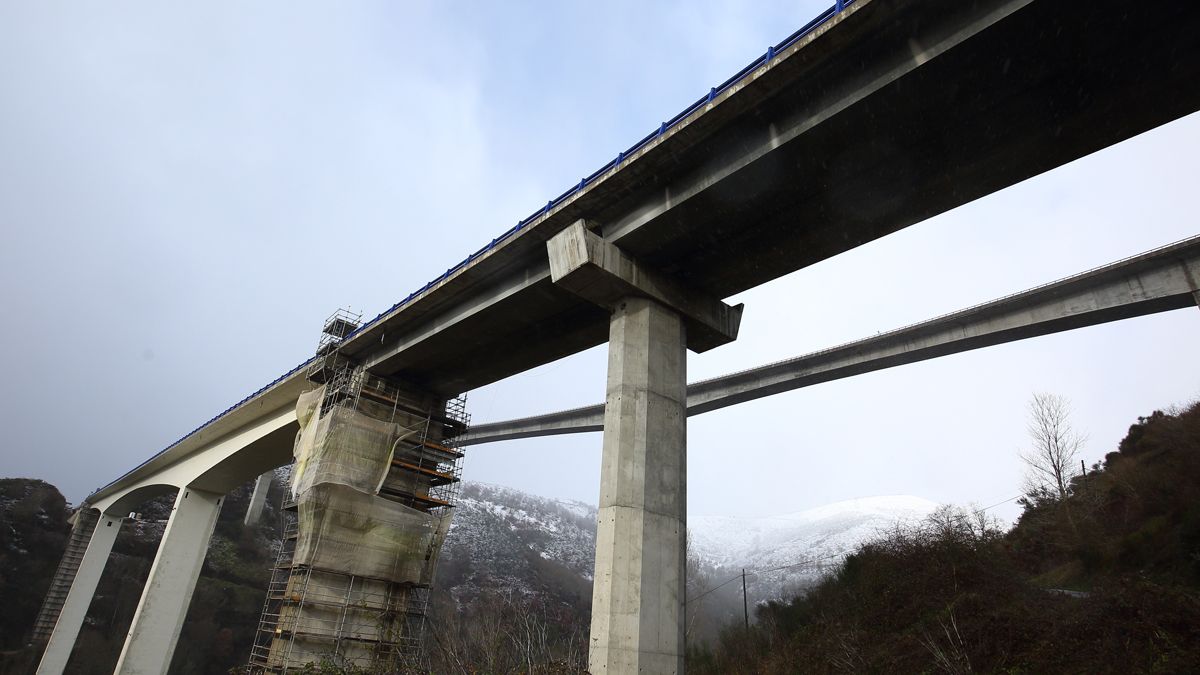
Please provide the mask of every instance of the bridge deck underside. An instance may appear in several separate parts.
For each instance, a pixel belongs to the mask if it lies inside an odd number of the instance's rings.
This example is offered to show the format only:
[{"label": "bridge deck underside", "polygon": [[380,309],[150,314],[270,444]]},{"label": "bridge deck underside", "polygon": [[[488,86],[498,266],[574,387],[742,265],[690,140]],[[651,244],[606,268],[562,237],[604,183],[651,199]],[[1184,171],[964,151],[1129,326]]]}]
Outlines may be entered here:
[{"label": "bridge deck underside", "polygon": [[[762,98],[749,88],[677,132],[680,139],[612,185],[571,202],[543,231],[526,231],[496,263],[465,271],[461,287],[508,285],[517,289],[501,301],[479,303],[479,310],[463,321],[442,321],[448,309],[429,303],[421,310],[431,323],[444,322],[436,338],[419,341],[378,361],[380,373],[402,375],[448,395],[471,389],[606,341],[607,314],[554,287],[544,270],[544,239],[577,217],[597,219],[625,251],[707,293],[723,298],[840,253],[1200,109],[1200,46],[1200,5],[1170,2],[1146,13],[1115,2],[1077,4],[1036,1],[938,54],[929,54],[977,21],[978,6],[1006,3],[945,3],[935,16],[927,4],[875,0],[760,79],[773,93]],[[503,275],[519,274],[521,284]]]}]

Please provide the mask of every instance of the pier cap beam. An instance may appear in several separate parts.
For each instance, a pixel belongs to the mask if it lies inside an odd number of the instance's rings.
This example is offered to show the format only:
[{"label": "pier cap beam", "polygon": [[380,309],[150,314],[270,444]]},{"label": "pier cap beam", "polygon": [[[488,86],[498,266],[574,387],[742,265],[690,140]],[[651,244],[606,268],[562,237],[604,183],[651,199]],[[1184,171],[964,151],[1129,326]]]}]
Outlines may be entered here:
[{"label": "pier cap beam", "polygon": [[639,264],[613,244],[591,231],[595,225],[584,220],[579,220],[546,242],[553,283],[612,311],[622,299],[633,296],[648,298],[674,310],[682,316],[687,329],[687,348],[699,353],[736,340],[744,305],[732,306],[689,288],[663,274]]}]

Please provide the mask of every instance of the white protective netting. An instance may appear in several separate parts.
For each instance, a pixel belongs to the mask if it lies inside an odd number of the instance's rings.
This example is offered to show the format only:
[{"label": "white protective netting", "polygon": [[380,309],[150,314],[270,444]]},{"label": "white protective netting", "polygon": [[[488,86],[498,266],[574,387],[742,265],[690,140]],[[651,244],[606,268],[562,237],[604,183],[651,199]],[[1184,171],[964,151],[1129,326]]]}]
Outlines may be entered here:
[{"label": "white protective netting", "polygon": [[[450,515],[434,515],[376,495],[390,469],[394,445],[416,432],[395,423],[379,420],[343,406],[334,406],[323,416],[318,413],[326,390],[322,387],[301,395],[296,408],[301,430],[296,441],[292,491],[298,507],[298,539],[293,563],[348,574],[405,583],[429,584],[435,560],[450,523]],[[404,489],[416,495],[428,490],[418,476],[401,476]]]},{"label": "white protective netting", "polygon": [[294,559],[297,564],[308,565],[316,569],[331,570],[353,575],[402,583],[430,584],[433,568],[431,556],[440,548],[451,520],[447,517],[438,517],[378,496],[362,493],[342,485],[321,484],[303,493],[298,503],[301,526]]}]

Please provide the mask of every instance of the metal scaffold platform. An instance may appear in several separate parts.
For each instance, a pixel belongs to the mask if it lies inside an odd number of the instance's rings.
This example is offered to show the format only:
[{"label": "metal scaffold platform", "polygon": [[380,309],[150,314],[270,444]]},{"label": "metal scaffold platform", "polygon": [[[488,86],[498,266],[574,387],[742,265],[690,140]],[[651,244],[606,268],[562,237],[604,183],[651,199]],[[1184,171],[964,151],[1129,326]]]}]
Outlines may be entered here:
[{"label": "metal scaffold platform", "polygon": [[250,660],[251,672],[295,673],[309,664],[362,668],[374,672],[389,672],[419,664],[429,594],[438,557],[458,494],[463,454],[453,444],[469,423],[464,397],[441,400],[407,384],[373,375],[339,353],[340,343],[360,325],[360,317],[340,310],[326,321],[317,354],[307,373],[315,388],[301,396],[296,413],[301,427],[296,439],[289,492],[283,505],[279,548]]}]

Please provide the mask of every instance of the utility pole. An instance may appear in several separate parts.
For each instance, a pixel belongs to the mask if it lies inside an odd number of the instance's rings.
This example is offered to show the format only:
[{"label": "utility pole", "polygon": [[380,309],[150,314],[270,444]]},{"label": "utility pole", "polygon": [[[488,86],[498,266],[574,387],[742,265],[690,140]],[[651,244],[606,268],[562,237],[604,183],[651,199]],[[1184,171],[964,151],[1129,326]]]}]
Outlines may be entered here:
[{"label": "utility pole", "polygon": [[745,569],[743,567],[742,572],[743,600],[744,617],[745,627],[748,634],[749,628],[747,592]]}]

